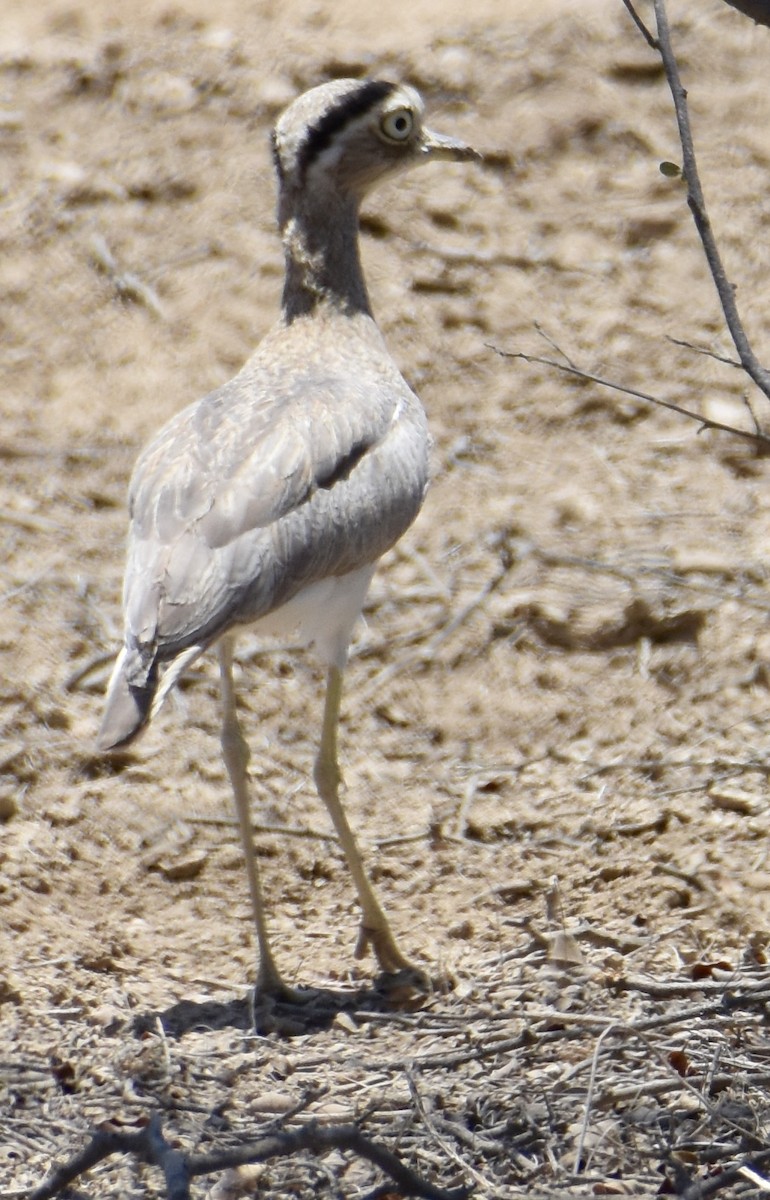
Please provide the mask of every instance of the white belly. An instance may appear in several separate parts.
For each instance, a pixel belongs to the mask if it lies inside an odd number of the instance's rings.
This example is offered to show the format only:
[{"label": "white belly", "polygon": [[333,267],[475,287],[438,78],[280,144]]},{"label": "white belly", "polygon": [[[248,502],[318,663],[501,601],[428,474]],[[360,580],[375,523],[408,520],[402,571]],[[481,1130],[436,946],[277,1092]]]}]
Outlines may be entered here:
[{"label": "white belly", "polygon": [[361,610],[376,564],[369,564],[343,576],[326,578],[308,586],[285,605],[257,621],[252,628],[270,635],[284,636],[297,632],[304,645],[312,645],[325,666],[344,667],[352,629]]}]

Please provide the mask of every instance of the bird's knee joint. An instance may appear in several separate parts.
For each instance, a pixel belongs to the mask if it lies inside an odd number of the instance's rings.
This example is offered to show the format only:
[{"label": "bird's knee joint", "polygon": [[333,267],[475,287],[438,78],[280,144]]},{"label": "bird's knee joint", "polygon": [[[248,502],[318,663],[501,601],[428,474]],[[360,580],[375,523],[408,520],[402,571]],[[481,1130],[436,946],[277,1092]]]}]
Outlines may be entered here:
[{"label": "bird's knee joint", "polygon": [[223,752],[226,758],[236,759],[243,770],[248,766],[251,754],[249,746],[240,729],[227,726],[222,729],[221,741]]},{"label": "bird's knee joint", "polygon": [[314,780],[318,791],[322,795],[337,791],[342,781],[341,775],[337,762],[320,757],[315,760],[313,772]]}]

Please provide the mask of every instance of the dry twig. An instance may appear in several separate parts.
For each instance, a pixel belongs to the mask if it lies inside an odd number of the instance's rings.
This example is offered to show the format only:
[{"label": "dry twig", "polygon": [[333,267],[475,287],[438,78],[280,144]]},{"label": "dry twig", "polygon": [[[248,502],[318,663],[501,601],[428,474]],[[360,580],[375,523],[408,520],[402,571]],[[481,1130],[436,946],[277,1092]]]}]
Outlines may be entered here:
[{"label": "dry twig", "polygon": [[365,1137],[356,1126],[323,1126],[313,1123],[293,1131],[281,1131],[239,1147],[203,1155],[188,1155],[174,1148],[165,1138],[159,1115],[153,1114],[145,1126],[137,1130],[127,1130],[107,1123],[94,1133],[88,1146],[52,1172],[48,1179],[28,1194],[28,1200],[51,1200],[84,1173],[114,1154],[131,1154],[161,1170],[165,1178],[167,1200],[190,1200],[190,1182],[193,1178],[304,1151],[322,1155],[334,1149],[354,1153],[372,1163],[390,1177],[403,1195],[422,1197],[426,1200],[466,1200],[467,1188],[444,1189],[434,1186],[413,1171],[395,1154]]},{"label": "dry twig", "polygon": [[[734,286],[727,276],[710,220],[700,179],[690,122],[686,90],[683,85],[673,47],[665,0],[652,0],[656,19],[657,35],[653,34],[639,15],[632,0],[623,0],[625,7],[650,48],[660,55],[673,100],[683,158],[681,175],[687,187],[687,200],[716,290],[727,328],[738,353],[739,365],[770,400],[770,371],[760,363],[749,341],[737,307]],[[558,369],[577,378],[589,381],[669,410],[697,422],[701,428],[724,432],[749,441],[765,450],[770,449],[770,438],[762,432],[750,407],[755,430],[748,431],[707,418],[682,406],[579,369],[564,354],[565,363],[545,357],[506,352],[491,346],[498,354]],[[762,0],[727,0],[734,6],[764,24],[770,23],[770,6]]]},{"label": "dry twig", "polygon": [[668,410],[695,421],[700,425],[701,431],[708,430],[727,433],[749,441],[770,451],[770,436],[755,430],[750,431],[717,421],[675,403],[584,370],[568,363],[563,363],[551,358],[524,353],[507,351],[488,343],[488,348],[504,358],[519,359],[530,364],[536,364],[550,367],[585,381],[595,383],[599,385]]},{"label": "dry twig", "polygon": [[734,287],[727,277],[709,218],[701,185],[690,124],[686,90],[682,84],[677,62],[672,45],[668,17],[664,0],[653,0],[657,29],[656,47],[662,60],[674,104],[683,156],[682,174],[688,189],[687,198],[717,292],[727,326],[744,370],[766,396],[770,398],[770,372],[759,363],[750,344],[737,309]]}]

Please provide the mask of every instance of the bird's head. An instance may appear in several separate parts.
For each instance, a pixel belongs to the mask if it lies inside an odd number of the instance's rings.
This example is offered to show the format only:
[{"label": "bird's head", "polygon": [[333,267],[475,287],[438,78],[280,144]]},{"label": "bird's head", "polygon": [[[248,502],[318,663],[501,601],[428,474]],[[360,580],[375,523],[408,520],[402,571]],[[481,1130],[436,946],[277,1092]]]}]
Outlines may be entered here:
[{"label": "bird's head", "polygon": [[380,180],[404,168],[433,159],[465,160],[479,158],[477,152],[463,142],[432,131],[424,125],[424,104],[418,92],[410,86],[377,80],[341,79],[320,85],[298,97],[282,114],[273,132],[273,153],[282,191],[293,192],[311,190],[316,194],[331,190],[360,199]]}]

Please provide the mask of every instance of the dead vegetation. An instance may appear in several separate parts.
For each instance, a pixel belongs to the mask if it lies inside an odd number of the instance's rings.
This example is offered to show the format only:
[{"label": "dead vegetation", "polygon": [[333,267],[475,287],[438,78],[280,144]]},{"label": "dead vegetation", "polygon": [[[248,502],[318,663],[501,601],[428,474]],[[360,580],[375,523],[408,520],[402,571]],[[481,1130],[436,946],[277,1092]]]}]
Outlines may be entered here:
[{"label": "dead vegetation", "polygon": [[[628,972],[629,946],[618,948],[607,932],[588,925],[524,943],[504,963],[480,964],[474,984],[429,1000],[416,1012],[393,1011],[375,995],[319,1000],[312,1019],[270,1038],[250,1033],[247,1004],[207,1004],[110,1024],[89,1039],[86,1059],[74,1038],[59,1038],[57,1054],[44,1071],[38,1061],[15,1062],[11,1090],[53,1115],[45,1126],[16,1112],[12,1133],[18,1145],[58,1164],[59,1174],[28,1194],[46,1200],[88,1166],[93,1186],[123,1194],[186,1196],[191,1182],[214,1198],[248,1195],[256,1188],[270,1195],[411,1194],[443,1200],[466,1189],[477,1194],[681,1194],[692,1200],[726,1190],[750,1191],[767,1166],[768,1068],[765,1026],[770,987],[763,958],[738,967],[704,960],[665,978]],[[65,1171],[66,1147],[82,1141],[85,1145]],[[65,1120],[62,1093],[71,1097]],[[99,1129],[89,1142],[89,1123]]]}]

